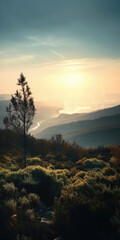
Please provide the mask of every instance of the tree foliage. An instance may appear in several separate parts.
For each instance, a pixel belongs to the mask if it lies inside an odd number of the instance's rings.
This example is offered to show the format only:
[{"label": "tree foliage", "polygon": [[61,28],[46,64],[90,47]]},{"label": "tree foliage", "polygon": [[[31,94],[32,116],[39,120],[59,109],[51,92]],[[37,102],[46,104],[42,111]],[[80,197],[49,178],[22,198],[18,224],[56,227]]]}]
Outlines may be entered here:
[{"label": "tree foliage", "polygon": [[17,89],[15,94],[11,96],[10,104],[9,105],[6,109],[7,115],[4,119],[4,121],[5,127],[16,131],[22,131],[26,133],[27,133],[32,123],[35,113],[35,107],[33,98],[31,96],[32,93],[31,92],[25,77],[21,72],[17,85],[21,87],[21,89],[19,92]]}]

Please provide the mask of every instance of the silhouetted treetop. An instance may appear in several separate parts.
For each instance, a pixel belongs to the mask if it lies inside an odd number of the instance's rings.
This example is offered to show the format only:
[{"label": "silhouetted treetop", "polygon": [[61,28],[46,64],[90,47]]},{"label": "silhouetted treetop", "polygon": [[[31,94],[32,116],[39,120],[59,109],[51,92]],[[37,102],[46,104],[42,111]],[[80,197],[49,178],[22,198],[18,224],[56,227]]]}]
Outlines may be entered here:
[{"label": "silhouetted treetop", "polygon": [[6,109],[7,115],[4,119],[4,121],[5,127],[10,129],[18,131],[25,130],[26,134],[27,133],[32,123],[35,114],[36,108],[35,110],[34,100],[31,95],[33,95],[32,94],[29,87],[25,77],[21,72],[17,85],[21,87],[21,89],[19,92],[17,89],[15,94],[11,96],[10,104],[9,105]]}]

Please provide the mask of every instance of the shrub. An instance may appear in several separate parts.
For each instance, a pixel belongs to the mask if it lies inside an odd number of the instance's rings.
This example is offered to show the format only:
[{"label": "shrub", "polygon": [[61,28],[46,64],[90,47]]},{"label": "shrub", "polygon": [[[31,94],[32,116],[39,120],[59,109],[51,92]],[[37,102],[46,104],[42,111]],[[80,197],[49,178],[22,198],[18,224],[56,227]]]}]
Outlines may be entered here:
[{"label": "shrub", "polygon": [[110,167],[106,167],[105,169],[104,167],[103,174],[106,176],[111,176],[115,175],[115,173],[114,169]]},{"label": "shrub", "polygon": [[[114,200],[116,196],[116,193],[112,192],[112,190],[106,188],[102,192],[102,188],[95,191],[95,186],[93,191],[92,187],[86,183],[83,184],[75,185],[74,187],[72,183],[72,185],[65,188],[62,192],[60,198],[56,200],[55,207],[55,229],[66,239],[94,239],[92,240],[99,239],[115,239],[114,231],[114,227],[111,221],[115,209],[115,205]],[[101,236],[105,236],[105,238],[99,237]],[[112,234],[114,237],[111,237]]]},{"label": "shrub", "polygon": [[40,202],[40,198],[37,194],[33,193],[31,193],[28,195],[29,203],[30,201],[30,206],[33,208],[38,208]]},{"label": "shrub", "polygon": [[3,186],[3,190],[6,196],[14,196],[16,194],[18,189],[16,188],[13,182],[9,183],[5,183]]},{"label": "shrub", "polygon": [[38,182],[42,180],[46,175],[47,177],[47,175],[44,169],[40,167],[35,167],[31,169],[31,174],[34,180]]},{"label": "shrub", "polygon": [[59,172],[53,170],[49,170],[41,167],[39,166],[36,166],[32,167],[27,167],[25,170],[31,177],[33,181],[32,184],[28,183],[25,186],[28,191],[29,192],[33,192],[39,195],[42,201],[46,203],[47,204],[53,204],[54,198],[55,196],[59,196],[61,189],[64,184],[65,178],[66,178],[63,170],[62,170],[60,175]]},{"label": "shrub", "polygon": [[99,160],[94,158],[95,159],[86,159],[83,163],[84,168],[89,171],[90,170],[95,168],[96,170],[96,168],[101,169],[103,169],[106,165],[104,161],[103,160]]},{"label": "shrub", "polygon": [[25,212],[25,217],[29,220],[34,220],[35,218],[34,209],[27,209]]},{"label": "shrub", "polygon": [[78,177],[82,179],[83,179],[86,173],[87,172],[81,171],[76,174],[77,179]]},{"label": "shrub", "polygon": [[32,157],[34,158],[27,158],[27,166],[37,165],[41,165],[41,159],[37,157]]},{"label": "shrub", "polygon": [[10,215],[11,213],[11,215],[16,212],[17,203],[16,202],[14,199],[7,199],[9,200],[5,200],[4,203],[5,210],[7,210]]},{"label": "shrub", "polygon": [[20,208],[25,209],[30,207],[30,203],[29,199],[25,196],[21,197],[20,197],[18,201],[18,206],[19,204]]},{"label": "shrub", "polygon": [[8,175],[9,173],[10,175],[10,170],[2,168],[0,168],[0,179],[2,179],[6,180],[6,179]]},{"label": "shrub", "polygon": [[25,169],[21,169],[19,170],[14,172],[14,171],[9,172],[6,176],[7,177],[7,181],[12,182],[10,181],[14,182],[14,183],[17,187],[21,187],[21,186],[23,183],[25,179],[29,177],[29,173],[26,172]]}]

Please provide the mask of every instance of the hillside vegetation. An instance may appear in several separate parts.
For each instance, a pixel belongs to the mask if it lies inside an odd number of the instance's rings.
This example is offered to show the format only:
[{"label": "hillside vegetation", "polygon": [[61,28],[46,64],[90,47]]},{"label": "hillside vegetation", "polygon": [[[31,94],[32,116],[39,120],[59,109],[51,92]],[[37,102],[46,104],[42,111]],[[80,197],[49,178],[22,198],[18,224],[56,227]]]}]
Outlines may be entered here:
[{"label": "hillside vegetation", "polygon": [[104,240],[108,239],[113,240],[118,240],[120,237],[120,153],[120,146],[114,146],[84,149],[73,143],[65,142],[61,135],[58,135],[49,140],[37,140],[29,136],[27,140],[28,144],[27,167],[23,168],[23,161],[21,149],[17,146],[18,142],[17,136],[9,131],[0,130],[0,135],[0,221],[0,229],[1,239],[16,240],[53,240],[57,238],[66,240],[79,239],[83,240],[92,239]]}]

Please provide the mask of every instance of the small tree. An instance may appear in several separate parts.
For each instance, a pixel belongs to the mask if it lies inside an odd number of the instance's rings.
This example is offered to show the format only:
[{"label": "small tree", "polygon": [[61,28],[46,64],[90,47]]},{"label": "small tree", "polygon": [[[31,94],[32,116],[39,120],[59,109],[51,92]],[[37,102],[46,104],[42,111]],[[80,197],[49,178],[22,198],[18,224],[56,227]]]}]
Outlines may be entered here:
[{"label": "small tree", "polygon": [[56,154],[58,160],[62,160],[62,156],[64,151],[65,142],[62,135],[61,134],[57,134],[51,138],[51,141],[53,150]]},{"label": "small tree", "polygon": [[7,115],[4,119],[3,121],[5,125],[5,127],[23,135],[24,139],[24,167],[26,167],[26,136],[31,125],[36,111],[33,98],[31,96],[32,93],[31,92],[25,77],[21,72],[17,85],[21,87],[21,89],[19,92],[17,89],[15,94],[11,96],[10,104],[9,105],[6,109]]}]

